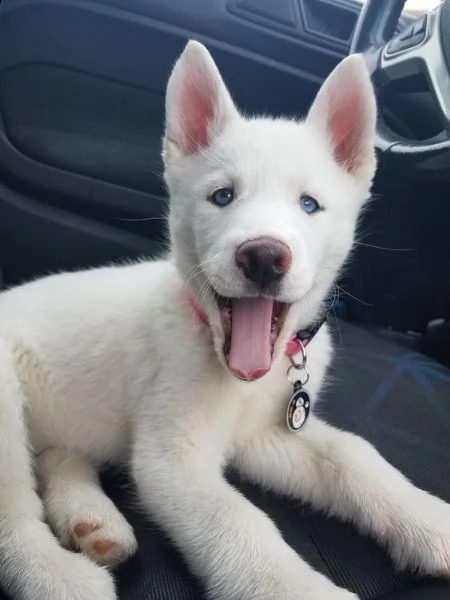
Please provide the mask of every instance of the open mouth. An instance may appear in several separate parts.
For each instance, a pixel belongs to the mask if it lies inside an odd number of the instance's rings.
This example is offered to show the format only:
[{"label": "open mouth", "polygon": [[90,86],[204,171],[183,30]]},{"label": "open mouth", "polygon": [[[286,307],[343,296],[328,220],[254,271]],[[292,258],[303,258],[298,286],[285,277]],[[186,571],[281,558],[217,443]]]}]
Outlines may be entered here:
[{"label": "open mouth", "polygon": [[217,295],[217,302],[219,309],[225,338],[223,350],[228,367],[232,373],[241,379],[250,381],[262,377],[271,369],[274,346],[283,327],[289,307],[289,304],[266,298],[227,298]]}]

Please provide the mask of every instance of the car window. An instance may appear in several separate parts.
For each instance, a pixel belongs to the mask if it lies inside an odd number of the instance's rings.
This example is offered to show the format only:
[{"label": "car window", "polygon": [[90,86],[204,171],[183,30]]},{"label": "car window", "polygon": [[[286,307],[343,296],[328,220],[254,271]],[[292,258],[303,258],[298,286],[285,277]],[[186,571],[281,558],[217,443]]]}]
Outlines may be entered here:
[{"label": "car window", "polygon": [[[441,0],[407,0],[405,4],[405,12],[406,12],[418,15],[428,11],[429,10],[440,4]],[[363,3],[367,0],[358,0]]]}]

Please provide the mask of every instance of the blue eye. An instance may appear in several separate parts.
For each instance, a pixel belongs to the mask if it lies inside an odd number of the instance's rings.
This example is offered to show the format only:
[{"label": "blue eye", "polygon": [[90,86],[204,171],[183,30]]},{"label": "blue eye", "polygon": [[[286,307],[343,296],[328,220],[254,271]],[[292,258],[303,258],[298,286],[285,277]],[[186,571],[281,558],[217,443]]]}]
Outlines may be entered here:
[{"label": "blue eye", "polygon": [[231,188],[220,188],[214,192],[211,196],[211,201],[218,206],[223,207],[229,204],[233,201],[234,197],[234,190]]},{"label": "blue eye", "polygon": [[305,196],[301,196],[300,201],[301,208],[303,209],[305,213],[310,214],[312,214],[320,210],[320,207],[318,203],[314,198],[310,196],[304,195]]}]

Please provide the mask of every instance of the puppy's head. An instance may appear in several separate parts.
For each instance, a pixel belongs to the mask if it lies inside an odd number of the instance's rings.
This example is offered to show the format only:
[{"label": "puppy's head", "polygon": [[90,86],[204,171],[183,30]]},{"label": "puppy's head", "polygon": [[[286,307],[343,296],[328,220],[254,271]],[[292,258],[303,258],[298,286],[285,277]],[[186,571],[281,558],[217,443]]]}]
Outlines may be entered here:
[{"label": "puppy's head", "polygon": [[306,119],[301,122],[286,119],[246,118],[239,114],[208,51],[200,43],[190,42],[175,66],[168,84],[166,100],[166,128],[164,142],[165,175],[170,194],[170,226],[172,250],[177,267],[194,297],[208,316],[219,358],[236,376],[249,380],[261,377],[282,354],[287,340],[296,329],[312,321],[351,249],[359,210],[369,194],[375,167],[373,143],[376,113],[374,95],[365,64],[360,56],[349,57],[340,64],[324,83]]}]

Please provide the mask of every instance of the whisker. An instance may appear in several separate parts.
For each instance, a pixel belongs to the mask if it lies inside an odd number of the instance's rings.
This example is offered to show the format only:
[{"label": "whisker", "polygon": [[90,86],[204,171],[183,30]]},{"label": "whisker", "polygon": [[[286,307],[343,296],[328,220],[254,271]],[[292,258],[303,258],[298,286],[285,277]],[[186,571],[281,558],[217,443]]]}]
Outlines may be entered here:
[{"label": "whisker", "polygon": [[208,262],[210,261],[210,259],[206,259],[208,258],[201,260],[196,263],[195,263],[189,268],[185,274],[185,278],[186,277],[200,266],[202,266]]},{"label": "whisker", "polygon": [[167,220],[167,217],[148,217],[146,218],[117,218],[115,219],[119,221],[132,222],[155,221],[163,221]]},{"label": "whisker", "polygon": [[204,303],[208,295],[213,288],[208,279],[205,279],[199,291],[199,303],[201,307]]},{"label": "whisker", "polygon": [[365,247],[372,248],[385,251],[400,252],[410,252],[415,250],[412,248],[394,248],[379,246],[377,245],[360,242],[355,241],[354,244],[357,245]]},{"label": "whisker", "polygon": [[336,314],[336,312],[334,308],[332,308],[332,309],[334,320],[335,325],[338,332],[340,343],[341,347],[343,343],[341,331],[339,323],[339,319]]},{"label": "whisker", "polygon": [[342,288],[336,284],[340,292],[346,295],[365,306],[369,307],[373,307],[373,304],[367,302],[353,295]]},{"label": "whisker", "polygon": [[186,272],[184,276],[186,280],[187,283],[189,283],[198,276],[202,273],[204,273],[204,266],[209,263],[212,262],[212,259],[205,259],[202,261],[200,261],[189,268],[187,272]]}]

